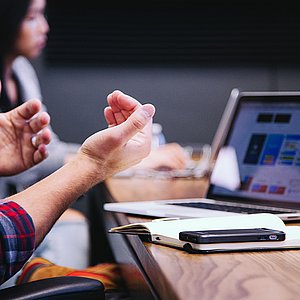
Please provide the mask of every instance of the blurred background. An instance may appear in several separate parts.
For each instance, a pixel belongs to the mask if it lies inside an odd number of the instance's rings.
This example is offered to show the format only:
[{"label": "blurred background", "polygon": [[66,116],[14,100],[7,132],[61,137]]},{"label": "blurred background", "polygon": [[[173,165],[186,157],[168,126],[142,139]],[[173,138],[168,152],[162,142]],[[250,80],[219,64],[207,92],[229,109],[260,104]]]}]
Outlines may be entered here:
[{"label": "blurred background", "polygon": [[231,91],[234,87],[243,90],[300,90],[300,22],[297,10],[287,4],[283,7],[276,3],[240,2],[195,1],[191,0],[181,1],[158,0],[144,1],[109,1],[89,0],[82,1],[52,0],[48,2],[47,14],[50,30],[48,44],[42,56],[32,62],[40,79],[44,100],[52,117],[52,126],[62,140],[81,143],[87,135],[106,127],[103,115],[107,95],[117,88],[144,102],[151,102],[158,108],[154,121],[161,124],[168,142],[191,143],[211,143],[214,134]]}]

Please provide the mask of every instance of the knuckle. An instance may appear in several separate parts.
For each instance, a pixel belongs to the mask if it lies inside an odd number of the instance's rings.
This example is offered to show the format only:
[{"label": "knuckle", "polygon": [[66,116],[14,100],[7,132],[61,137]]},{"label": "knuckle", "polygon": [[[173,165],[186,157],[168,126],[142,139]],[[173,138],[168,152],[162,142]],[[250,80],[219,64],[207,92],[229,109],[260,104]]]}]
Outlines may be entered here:
[{"label": "knuckle", "polygon": [[133,119],[132,122],[133,126],[137,129],[139,130],[144,128],[145,124],[145,119],[141,117],[137,117]]}]

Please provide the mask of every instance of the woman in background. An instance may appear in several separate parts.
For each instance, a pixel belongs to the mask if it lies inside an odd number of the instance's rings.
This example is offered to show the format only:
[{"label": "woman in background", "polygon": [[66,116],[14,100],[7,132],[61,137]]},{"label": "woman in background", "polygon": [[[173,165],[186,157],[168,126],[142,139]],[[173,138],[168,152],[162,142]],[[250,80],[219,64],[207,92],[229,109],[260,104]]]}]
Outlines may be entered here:
[{"label": "woman in background", "polygon": [[[28,59],[32,59],[38,56],[46,45],[47,35],[49,29],[48,24],[44,16],[45,0],[29,1],[31,0],[0,0],[0,79],[2,82],[2,92],[0,98],[0,110],[4,112],[8,111],[18,106],[29,99],[36,98],[41,100],[42,96],[38,79],[35,72]],[[7,196],[6,194],[10,192],[8,187],[14,188],[18,191],[47,176],[60,167],[65,161],[69,154],[75,153],[78,149],[80,145],[62,142],[52,131],[53,138],[49,150],[49,158],[40,165],[15,177],[0,180],[2,187],[0,190],[0,197]]]}]

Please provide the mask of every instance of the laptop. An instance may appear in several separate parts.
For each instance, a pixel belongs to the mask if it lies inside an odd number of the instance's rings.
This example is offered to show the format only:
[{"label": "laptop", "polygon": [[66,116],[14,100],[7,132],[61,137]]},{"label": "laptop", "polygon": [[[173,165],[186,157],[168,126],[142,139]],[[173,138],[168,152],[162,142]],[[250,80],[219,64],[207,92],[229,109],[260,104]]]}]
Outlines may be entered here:
[{"label": "laptop", "polygon": [[212,146],[211,166],[218,160],[218,156],[223,148],[229,147],[235,150],[240,179],[239,188],[231,189],[217,185],[210,180],[209,188],[204,198],[158,200],[134,202],[106,203],[104,209],[110,211],[157,217],[180,217],[184,218],[201,217],[211,217],[242,214],[263,213],[274,213],[284,221],[295,221],[300,220],[300,92],[242,92],[234,88],[231,93],[213,141]]}]

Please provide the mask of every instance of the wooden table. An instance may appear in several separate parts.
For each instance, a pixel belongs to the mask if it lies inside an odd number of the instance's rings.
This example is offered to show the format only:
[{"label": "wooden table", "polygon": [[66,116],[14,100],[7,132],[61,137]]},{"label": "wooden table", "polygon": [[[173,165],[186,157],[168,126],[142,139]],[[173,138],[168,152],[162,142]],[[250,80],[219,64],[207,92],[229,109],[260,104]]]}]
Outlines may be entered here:
[{"label": "wooden table", "polygon": [[[143,242],[136,236],[125,236],[118,234],[108,234],[116,258],[122,265],[125,278],[136,299],[206,299],[211,300],[226,299],[250,299],[257,300],[262,299],[267,300],[300,299],[300,250],[228,253],[202,254],[189,254],[183,251],[164,246]],[[206,187],[205,181],[201,180],[175,179],[131,178],[113,178],[106,181],[106,186],[109,192],[109,201],[129,201],[193,197],[198,197],[202,195]],[[116,213],[107,213],[106,225],[110,227],[145,220],[135,216]]]}]

